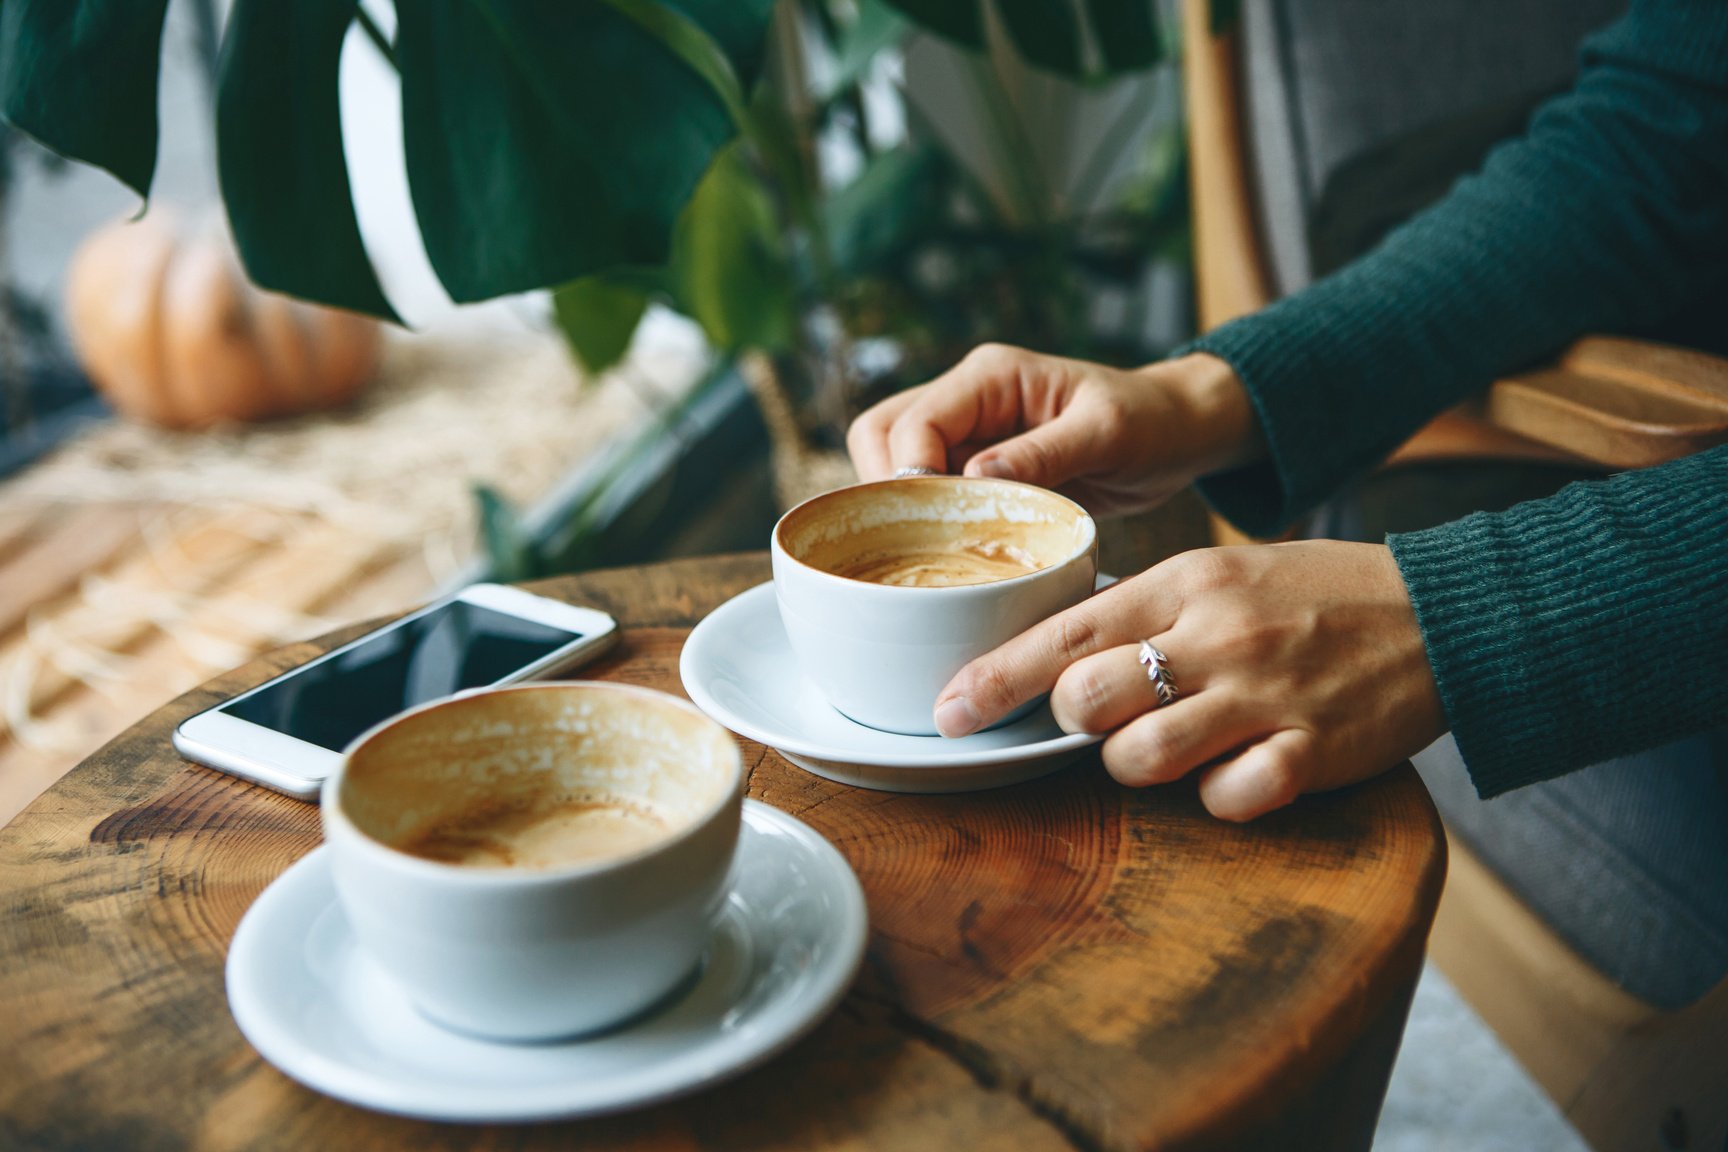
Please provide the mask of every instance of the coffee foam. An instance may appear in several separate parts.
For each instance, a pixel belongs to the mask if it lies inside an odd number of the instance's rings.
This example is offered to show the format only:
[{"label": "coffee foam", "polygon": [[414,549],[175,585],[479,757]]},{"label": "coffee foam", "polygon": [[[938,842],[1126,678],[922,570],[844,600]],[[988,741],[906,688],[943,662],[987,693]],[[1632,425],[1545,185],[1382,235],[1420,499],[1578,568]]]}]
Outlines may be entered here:
[{"label": "coffee foam", "polygon": [[[736,786],[736,746],[725,732],[691,710],[622,689],[582,691],[547,685],[452,699],[377,733],[353,752],[345,771],[338,802],[352,823],[368,837],[401,851],[457,863],[523,868],[557,868],[628,856],[691,827]],[[464,855],[456,845],[466,837],[474,841],[470,859],[451,860],[438,852]]]},{"label": "coffee foam", "polygon": [[860,581],[907,587],[943,587],[976,584],[1017,577],[1047,566],[1022,547],[1004,541],[986,525],[987,534],[932,548],[922,547],[916,539],[888,545],[875,540],[873,550],[847,555],[834,563],[818,565],[833,574]]},{"label": "coffee foam", "polygon": [[1016,577],[1064,562],[1089,547],[1095,531],[1089,518],[1074,503],[1040,488],[1000,481],[940,476],[866,484],[825,494],[790,512],[778,528],[782,548],[793,558],[830,574],[869,582],[924,587],[976,584]]},{"label": "coffee foam", "polygon": [[624,797],[590,795],[555,798],[521,797],[494,801],[432,824],[396,846],[411,855],[463,866],[544,869],[632,855],[666,838],[673,823],[645,805]]}]

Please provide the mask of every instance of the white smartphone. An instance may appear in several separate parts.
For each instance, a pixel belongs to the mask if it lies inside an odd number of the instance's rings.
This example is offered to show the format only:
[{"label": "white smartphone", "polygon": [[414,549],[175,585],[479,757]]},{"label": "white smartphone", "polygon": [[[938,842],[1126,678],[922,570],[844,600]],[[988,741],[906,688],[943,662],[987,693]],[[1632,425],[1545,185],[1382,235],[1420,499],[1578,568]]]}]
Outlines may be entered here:
[{"label": "white smartphone", "polygon": [[616,623],[609,615],[496,584],[474,584],[182,722],[173,733],[173,745],[186,758],[303,799],[313,798],[349,743],[372,726],[407,708],[468,689],[509,683],[566,671],[606,651],[616,638]]}]

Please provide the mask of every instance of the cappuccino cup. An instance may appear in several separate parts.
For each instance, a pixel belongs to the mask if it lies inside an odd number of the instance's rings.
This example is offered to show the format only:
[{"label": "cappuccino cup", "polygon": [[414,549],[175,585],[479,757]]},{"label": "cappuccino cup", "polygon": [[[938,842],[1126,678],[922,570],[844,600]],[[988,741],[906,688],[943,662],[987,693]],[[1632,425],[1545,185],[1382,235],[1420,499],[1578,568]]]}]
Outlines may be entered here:
[{"label": "cappuccino cup", "polygon": [[726,896],[741,821],[743,778],[739,749],[729,733],[682,699],[620,683],[566,682],[484,689],[426,705],[385,722],[357,739],[322,788],[321,812],[338,900],[361,948],[401,987],[424,1016],[451,1029],[492,1039],[529,1042],[585,1034],[619,1024],[667,997],[694,973]]},{"label": "cappuccino cup", "polygon": [[[861,484],[819,495],[790,510],[777,523],[771,542],[773,576],[780,617],[800,670],[838,711],[862,725],[905,735],[938,735],[932,714],[937,693],[963,666],[1033,625],[1087,598],[1095,588],[1097,525],[1079,505],[1050,491],[1014,481],[933,475]],[[1001,722],[1023,715],[1030,705]]]}]

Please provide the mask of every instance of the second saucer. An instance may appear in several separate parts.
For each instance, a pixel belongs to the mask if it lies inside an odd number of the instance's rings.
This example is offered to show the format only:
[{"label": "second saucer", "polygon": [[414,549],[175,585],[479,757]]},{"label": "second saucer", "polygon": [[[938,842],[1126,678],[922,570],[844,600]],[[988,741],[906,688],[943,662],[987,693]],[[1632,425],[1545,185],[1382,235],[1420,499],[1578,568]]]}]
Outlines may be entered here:
[{"label": "second saucer", "polygon": [[799,767],[840,783],[888,791],[928,793],[970,791],[1022,782],[1058,769],[1103,737],[1062,732],[1045,704],[1015,723],[956,739],[895,734],[860,725],[835,710],[800,673],[778,613],[773,585],[766,582],[731,599],[700,622],[687,639],[679,662],[684,689],[704,712],[734,732],[773,748]]}]

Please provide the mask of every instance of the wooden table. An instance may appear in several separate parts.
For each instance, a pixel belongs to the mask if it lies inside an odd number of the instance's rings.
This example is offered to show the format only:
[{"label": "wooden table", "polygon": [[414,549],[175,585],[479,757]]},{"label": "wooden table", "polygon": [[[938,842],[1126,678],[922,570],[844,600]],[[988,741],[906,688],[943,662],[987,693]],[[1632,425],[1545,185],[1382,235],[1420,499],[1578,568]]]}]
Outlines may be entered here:
[{"label": "wooden table", "polygon": [[[1243,828],[1210,819],[1189,785],[1130,792],[1109,781],[1094,755],[1042,781],[986,793],[924,798],[851,789],[801,772],[764,747],[745,741],[750,795],[801,817],[832,840],[856,868],[869,899],[872,934],[863,973],[838,1012],[787,1054],[728,1084],[673,1104],[600,1120],[510,1129],[443,1126],[368,1113],[310,1092],[265,1065],[235,1029],[226,1008],[222,963],[240,914],[273,878],[320,842],[315,808],[180,761],[168,741],[179,719],[355,634],[357,629],[278,651],[164,706],[92,756],[0,833],[0,1146],[26,1148],[734,1148],[1035,1149],[1367,1147],[1443,880],[1445,846],[1431,802],[1408,765],[1346,792],[1311,799]],[[680,691],[676,657],[689,626],[728,597],[768,577],[767,559],[757,555],[671,563],[546,581],[538,590],[610,610],[625,628],[620,648],[591,674]]]}]

